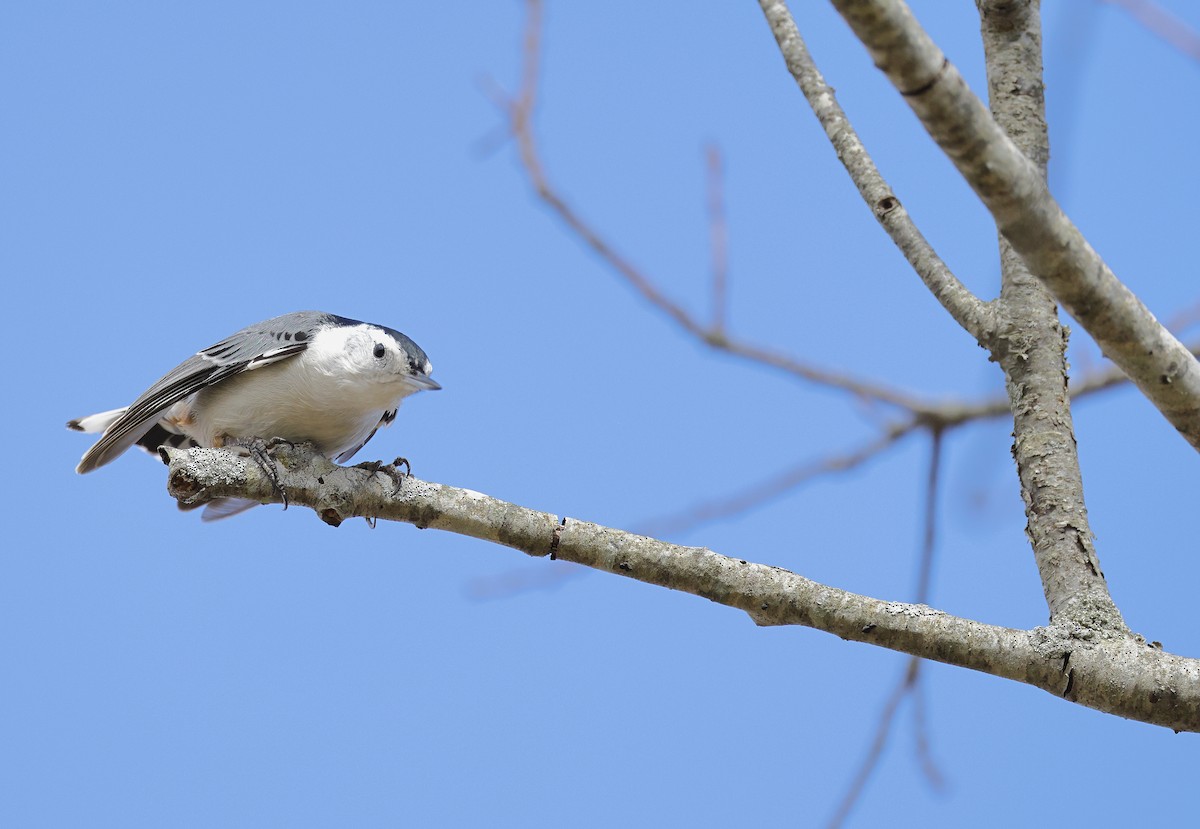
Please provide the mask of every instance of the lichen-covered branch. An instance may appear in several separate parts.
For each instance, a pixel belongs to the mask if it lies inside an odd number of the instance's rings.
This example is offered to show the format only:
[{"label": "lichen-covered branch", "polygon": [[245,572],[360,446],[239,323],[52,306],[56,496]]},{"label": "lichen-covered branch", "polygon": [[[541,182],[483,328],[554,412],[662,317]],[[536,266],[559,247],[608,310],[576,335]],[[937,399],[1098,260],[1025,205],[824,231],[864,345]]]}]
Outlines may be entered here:
[{"label": "lichen-covered branch", "polygon": [[1057,300],[1092,336],[1107,357],[1113,359],[1194,448],[1200,449],[1200,364],[1113,273],[1053,199],[1036,162],[1028,158],[1008,136],[900,0],[831,0],[890,80],[992,214],[998,228],[1030,270],[1048,287]]},{"label": "lichen-covered branch", "polygon": [[[1074,623],[1021,631],[952,616],[925,606],[870,598],[811,581],[787,570],[718,554],[703,548],[687,547],[511,504],[475,492],[363,467],[339,467],[313,452],[311,446],[275,446],[278,479],[293,506],[308,506],[334,527],[349,517],[381,518],[459,533],[518,549],[532,556],[557,558],[699,596],[746,612],[760,625],[804,625],[840,636],[1034,685],[1060,697],[1106,712],[1179,730],[1200,731],[1200,661],[1168,654],[1132,635],[1092,630]],[[218,497],[239,497],[280,504],[284,496],[256,463],[224,449],[163,450],[169,465],[168,490],[183,503],[196,503]]]},{"label": "lichen-covered branch", "polygon": [[[1004,372],[1014,423],[1013,455],[1016,462],[1027,519],[1027,531],[1053,620],[1067,614],[1088,624],[1124,630],[1124,623],[1110,595],[1094,546],[1085,503],[1066,378],[1066,332],[1060,323],[1054,301],[1044,284],[1032,274],[1004,236],[999,237],[1002,286],[998,307],[999,327],[991,349]],[[1044,106],[1039,0],[978,0],[991,106],[995,119],[1044,176],[1050,153]]]}]

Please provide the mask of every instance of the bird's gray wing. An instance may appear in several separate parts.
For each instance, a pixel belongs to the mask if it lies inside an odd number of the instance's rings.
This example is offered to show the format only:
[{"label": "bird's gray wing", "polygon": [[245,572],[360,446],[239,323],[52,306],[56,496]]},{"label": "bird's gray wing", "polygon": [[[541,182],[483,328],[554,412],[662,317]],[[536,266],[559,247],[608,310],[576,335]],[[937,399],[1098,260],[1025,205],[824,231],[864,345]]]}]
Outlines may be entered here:
[{"label": "bird's gray wing", "polygon": [[167,409],[201,389],[212,386],[238,374],[271,364],[303,352],[319,327],[337,320],[332,315],[316,312],[298,312],[270,319],[250,326],[197,353],[166,374],[135,400],[122,415],[107,428],[102,436],[83,457],[76,470],[82,473],[90,471],[114,459],[135,443],[152,428]]},{"label": "bird's gray wing", "polygon": [[260,501],[228,497],[215,499],[207,503],[201,517],[202,522],[209,522],[226,519],[260,505]]},{"label": "bird's gray wing", "polygon": [[338,463],[344,463],[349,460],[371,440],[379,429],[392,423],[395,419],[397,415],[397,410],[393,409],[384,412],[378,424],[361,442],[337,455],[334,460]]}]

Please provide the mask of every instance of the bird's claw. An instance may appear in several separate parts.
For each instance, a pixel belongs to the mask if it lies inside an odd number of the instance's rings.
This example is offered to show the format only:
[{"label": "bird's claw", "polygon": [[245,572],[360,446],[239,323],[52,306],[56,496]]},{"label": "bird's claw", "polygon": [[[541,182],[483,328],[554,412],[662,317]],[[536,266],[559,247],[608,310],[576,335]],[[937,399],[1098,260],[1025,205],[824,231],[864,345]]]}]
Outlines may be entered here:
[{"label": "bird's claw", "polygon": [[254,460],[256,464],[271,482],[273,490],[281,499],[284,510],[288,509],[289,503],[286,489],[282,482],[278,464],[273,455],[273,450],[280,446],[295,447],[294,443],[283,438],[277,437],[268,440],[253,438],[236,441],[235,445],[242,449]]},{"label": "bird's claw", "polygon": [[[402,457],[398,457],[387,465],[381,460],[358,463],[355,468],[363,469],[373,473],[382,472],[390,477],[394,485],[390,496],[399,495],[405,477],[411,476],[411,466],[408,460]],[[404,471],[399,470],[400,465],[404,467]]]}]

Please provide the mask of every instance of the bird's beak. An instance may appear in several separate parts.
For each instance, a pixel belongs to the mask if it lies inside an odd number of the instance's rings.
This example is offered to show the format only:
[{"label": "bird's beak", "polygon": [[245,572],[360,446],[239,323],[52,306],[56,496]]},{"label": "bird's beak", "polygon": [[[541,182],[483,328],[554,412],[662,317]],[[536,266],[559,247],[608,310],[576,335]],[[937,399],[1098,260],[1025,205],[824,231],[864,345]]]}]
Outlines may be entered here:
[{"label": "bird's beak", "polygon": [[441,385],[428,376],[422,375],[410,375],[406,380],[418,390],[441,390]]}]

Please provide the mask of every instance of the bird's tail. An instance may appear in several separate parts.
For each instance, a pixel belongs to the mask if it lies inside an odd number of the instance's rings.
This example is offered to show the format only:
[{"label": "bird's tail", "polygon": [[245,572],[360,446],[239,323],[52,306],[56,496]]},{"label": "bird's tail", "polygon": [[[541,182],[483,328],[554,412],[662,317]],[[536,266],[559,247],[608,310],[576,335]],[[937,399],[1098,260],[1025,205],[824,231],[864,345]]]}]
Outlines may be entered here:
[{"label": "bird's tail", "polygon": [[68,421],[67,425],[69,429],[86,433],[102,433],[125,413],[128,407],[123,407],[116,409],[98,413]]}]

